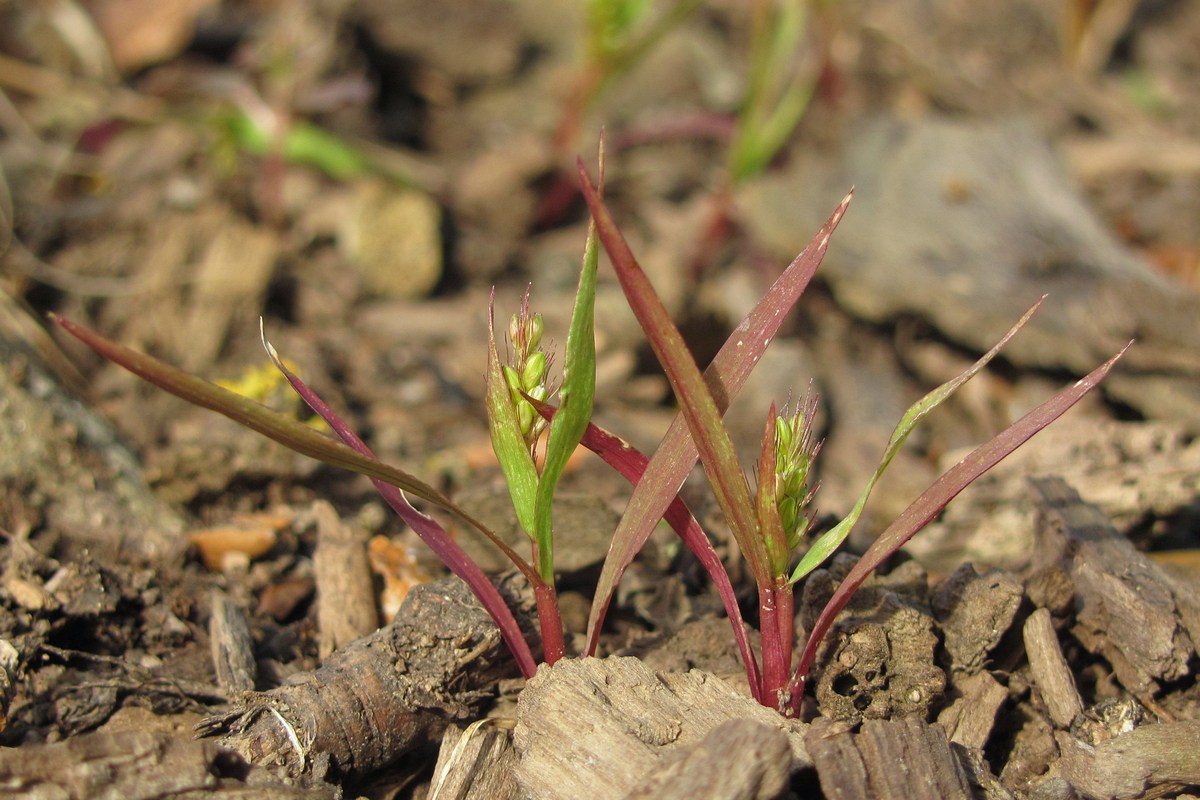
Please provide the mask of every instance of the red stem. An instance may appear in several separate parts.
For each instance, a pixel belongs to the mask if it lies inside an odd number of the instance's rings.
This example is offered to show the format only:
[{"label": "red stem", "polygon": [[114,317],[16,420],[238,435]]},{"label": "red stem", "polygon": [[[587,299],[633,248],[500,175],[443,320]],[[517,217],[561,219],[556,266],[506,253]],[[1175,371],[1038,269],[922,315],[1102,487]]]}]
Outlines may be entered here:
[{"label": "red stem", "polygon": [[555,589],[551,583],[543,582],[534,586],[536,604],[542,638],[544,662],[551,666],[565,655],[565,645],[563,627]]},{"label": "red stem", "polygon": [[788,683],[793,637],[793,610],[792,587],[784,583],[760,588],[760,626],[762,637],[763,682],[760,703],[782,710],[784,698],[782,693]]}]

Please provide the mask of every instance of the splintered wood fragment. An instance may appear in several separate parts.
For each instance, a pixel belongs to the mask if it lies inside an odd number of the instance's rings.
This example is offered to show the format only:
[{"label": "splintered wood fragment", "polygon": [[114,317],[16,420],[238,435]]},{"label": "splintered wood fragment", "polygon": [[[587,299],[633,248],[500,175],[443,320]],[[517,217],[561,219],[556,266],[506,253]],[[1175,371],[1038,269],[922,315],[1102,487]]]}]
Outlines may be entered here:
[{"label": "splintered wood fragment", "polygon": [[[811,764],[803,747],[803,725],[762,706],[713,675],[696,670],[685,673],[656,673],[637,658],[612,657],[605,659],[563,659],[552,668],[542,665],[520,695],[514,741],[521,759],[516,774],[525,795],[533,800],[586,797],[592,800],[619,800],[628,796],[682,797],[709,796],[707,791],[686,796],[669,793],[640,794],[648,783],[658,787],[659,769],[680,770],[680,765],[667,757],[682,759],[691,769],[717,740],[725,742],[724,764],[747,763],[747,771],[725,776],[721,797],[757,797],[755,786],[781,771],[785,773]],[[743,719],[784,735],[789,747],[780,751],[773,743],[760,753],[760,734],[746,735],[736,727],[703,744],[710,732],[733,719]],[[674,753],[701,747],[693,755]]]},{"label": "splintered wood fragment", "polygon": [[516,761],[516,754],[511,741],[512,720],[483,719],[463,729],[453,725],[446,729],[428,796],[429,800],[520,800],[520,791],[513,772]]},{"label": "splintered wood fragment", "polygon": [[952,742],[971,749],[982,750],[990,736],[998,713],[1008,696],[1008,691],[988,672],[984,671],[955,681],[955,688],[961,695],[940,714],[937,721],[947,732]]},{"label": "splintered wood fragment", "polygon": [[367,535],[342,522],[335,509],[327,501],[317,500],[312,507],[317,526],[317,542],[314,558],[317,594],[317,615],[320,634],[319,655],[324,659],[338,648],[373,632],[380,626],[368,553]]},{"label": "splintered wood fragment", "polygon": [[257,663],[255,658],[253,640],[245,617],[241,609],[219,590],[213,590],[211,597],[211,616],[209,627],[211,651],[217,683],[231,698],[254,689],[257,675]]},{"label": "splintered wood fragment", "polygon": [[0,749],[0,798],[22,798],[26,800],[162,800],[187,797],[224,798],[259,798],[263,800],[330,800],[341,795],[333,788],[305,788],[283,784],[261,770],[245,764],[236,755],[213,744],[162,732],[126,731],[117,733],[94,732],[77,736],[62,742]]},{"label": "splintered wood fragment", "polygon": [[1023,631],[1024,642],[1034,683],[1039,690],[1051,718],[1059,728],[1067,728],[1084,709],[1070,668],[1062,652],[1049,610],[1040,607],[1027,619]]},{"label": "splintered wood fragment", "polygon": [[1130,800],[1143,797],[1156,797],[1171,793],[1188,786],[1200,785],[1200,722],[1189,721],[1144,725],[1093,747],[1064,733],[1058,734],[1062,755],[1058,768],[1081,796],[1101,800]]},{"label": "splintered wood fragment", "polygon": [[650,777],[626,796],[625,800],[692,800],[701,796],[712,800],[774,800],[786,787],[790,771],[791,753],[787,736],[780,729],[749,720],[739,719],[726,722],[713,729],[699,742],[689,747],[678,748],[662,759]]},{"label": "splintered wood fragment", "polygon": [[[249,695],[230,712],[205,720],[196,727],[203,736],[220,736],[219,742],[253,763],[279,766],[292,779],[319,780],[323,769],[332,768],[341,778],[357,779],[390,764],[412,749],[437,741],[448,723],[474,717],[479,703],[498,679],[515,673],[515,665],[494,624],[465,585],[454,577],[413,588],[394,623],[333,653],[315,672],[293,677],[291,684]],[[525,585],[517,578],[498,587],[520,611],[528,612],[533,602],[516,587]]]},{"label": "splintered wood fragment", "polygon": [[816,766],[822,790],[827,798],[862,798],[866,800],[937,800],[956,798],[968,800],[974,796],[969,779],[959,756],[953,750],[941,725],[929,725],[914,714],[899,720],[866,720],[857,734],[846,724],[822,718],[813,722],[805,742]]},{"label": "splintered wood fragment", "polygon": [[1033,570],[1043,569],[1058,561],[1074,585],[1076,621],[1071,633],[1091,652],[1104,656],[1127,691],[1145,697],[1153,693],[1160,682],[1176,680],[1188,675],[1188,663],[1196,651],[1181,620],[1174,595],[1180,588],[1156,565],[1117,532],[1099,510],[1086,502],[1059,477],[1030,479],[1038,507]]}]

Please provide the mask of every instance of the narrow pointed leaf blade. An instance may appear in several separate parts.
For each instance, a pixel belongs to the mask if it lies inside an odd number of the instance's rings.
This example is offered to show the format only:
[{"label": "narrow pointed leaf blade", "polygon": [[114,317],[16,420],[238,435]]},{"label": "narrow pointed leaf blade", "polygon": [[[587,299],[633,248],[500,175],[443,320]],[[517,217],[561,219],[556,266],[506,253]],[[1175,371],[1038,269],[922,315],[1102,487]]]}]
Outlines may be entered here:
[{"label": "narrow pointed leaf blade", "polygon": [[451,510],[453,505],[441,492],[402,470],[365,457],[346,445],[330,438],[299,421],[152,357],[111,341],[83,326],[60,317],[51,316],[59,325],[101,355],[160,388],[195,405],[215,411],[297,452],[328,464],[390,483],[419,498]]},{"label": "narrow pointed leaf blade", "polygon": [[[595,224],[591,222],[588,229],[582,266],[567,339],[562,382],[559,392],[560,404],[551,424],[542,472],[537,489],[535,531],[538,548],[538,569],[544,580],[553,580],[553,500],[558,483],[571,456],[578,446],[591,419],[596,385],[596,355],[594,325],[596,282],[598,267],[598,245]],[[603,178],[603,137],[601,143],[601,182]]]},{"label": "narrow pointed leaf blade", "polygon": [[[677,415],[648,464],[643,477],[636,485],[602,567],[588,623],[588,649],[594,650],[602,623],[616,586],[633,559],[644,546],[655,526],[695,463],[697,452],[681,414]],[[831,236],[845,214],[852,197],[851,192],[841,202],[804,249],[775,281],[752,311],[735,329],[705,372],[705,378],[719,407],[724,411],[743,386],[754,366],[778,331],[788,313],[807,287],[827,251]]]},{"label": "narrow pointed leaf blade", "polygon": [[1132,342],[1095,370],[1042,404],[996,436],[976,449],[946,472],[913,502],[872,544],[839,585],[814,624],[791,684],[793,701],[798,703],[804,682],[816,656],[816,650],[838,614],[870,574],[940,513],[953,498],[974,481],[1063,414],[1100,383],[1130,346]]},{"label": "narrow pointed leaf blade", "polygon": [[[401,471],[377,461],[373,456],[332,440],[300,422],[149,356],[115,343],[83,326],[53,315],[53,319],[67,331],[101,355],[162,389],[191,403],[217,412],[298,452],[326,463],[363,474],[371,478],[389,504],[424,538],[439,557],[466,582],[495,621],[524,674],[532,674],[535,667],[531,653],[510,610],[488,579],[436,522],[413,509],[396,485],[419,497],[454,511],[454,505],[439,492]],[[350,431],[342,420],[334,418],[330,426],[340,434]]]},{"label": "narrow pointed leaf blade", "polygon": [[[757,661],[750,646],[737,598],[726,570],[710,541],[681,498],[673,494],[663,518],[676,533],[701,564],[716,587],[729,619],[741,657],[746,668],[749,685],[756,700],[760,700],[761,682]],[[636,487],[642,478],[649,460],[644,454],[616,435],[590,422],[580,442]],[[549,404],[530,399],[540,414],[550,420],[557,410]],[[587,650],[584,655],[593,655],[595,650]]]},{"label": "narrow pointed leaf blade", "polygon": [[720,507],[740,546],[751,570],[760,584],[767,580],[765,549],[756,529],[753,503],[722,414],[678,329],[674,324],[645,273],[634,257],[581,163],[580,174],[584,194],[601,239],[608,253],[628,302],[645,333],[673,389]]},{"label": "narrow pointed leaf blade", "polygon": [[[536,669],[532,653],[511,611],[487,576],[437,521],[413,507],[401,489],[372,477],[372,483],[383,499],[457,577],[465,582],[497,625],[524,676],[530,677]],[[375,455],[351,427],[296,375],[290,371],[266,337],[263,322],[260,318],[260,333],[263,346],[276,367],[310,408],[329,424],[346,445],[365,457],[375,460]],[[518,568],[522,568],[527,576],[533,572],[516,554],[490,531],[467,517],[478,528],[503,550]]]},{"label": "narrow pointed leaf blade", "polygon": [[846,517],[814,543],[802,558],[790,577],[790,583],[796,583],[830,557],[847,537],[860,518],[871,493],[877,483],[916,425],[930,412],[956,392],[961,386],[981,371],[1024,326],[1047,298],[1044,294],[1022,316],[993,347],[961,374],[933,390],[907,410],[894,430],[879,464],[851,511]]}]

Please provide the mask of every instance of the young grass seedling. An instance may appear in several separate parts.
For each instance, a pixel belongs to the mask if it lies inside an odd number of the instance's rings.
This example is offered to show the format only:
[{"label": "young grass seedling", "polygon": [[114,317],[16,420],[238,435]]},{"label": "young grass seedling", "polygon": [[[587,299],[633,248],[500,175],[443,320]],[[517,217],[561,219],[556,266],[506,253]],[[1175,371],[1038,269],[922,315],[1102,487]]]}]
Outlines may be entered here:
[{"label": "young grass seedling", "polygon": [[[1040,305],[1040,299],[987,354],[958,377],[930,393],[906,412],[884,450],[880,465],[846,518],[813,544],[793,568],[794,556],[809,529],[813,463],[819,447],[811,433],[817,402],[811,391],[791,410],[768,410],[753,493],[740,466],[722,416],[815,272],[851,199],[847,196],[805,248],[734,331],[703,374],[695,364],[681,336],[612,219],[598,190],[580,163],[580,177],[592,217],[567,343],[557,410],[547,402],[549,357],[541,346],[545,325],[526,300],[508,325],[507,360],[501,360],[490,309],[485,398],[493,446],[505,476],[519,524],[529,536],[532,556],[528,562],[439,491],[401,470],[379,462],[359,437],[283,362],[263,334],[263,344],[279,372],[342,441],[338,443],[294,419],[55,317],[61,326],[107,358],[185,400],[223,414],[303,454],[368,476],[386,501],[469,587],[494,619],[524,676],[534,674],[534,651],[491,581],[436,520],[412,507],[407,494],[455,514],[490,538],[529,580],[536,596],[544,657],[551,665],[566,653],[554,582],[553,496],[569,456],[580,443],[595,452],[635,486],[604,563],[588,623],[587,654],[594,653],[602,623],[617,583],[660,519],[666,519],[712,577],[728,613],[755,699],[788,715],[798,714],[808,673],[819,645],[837,614],[870,573],[932,519],[960,491],[1068,409],[1102,380],[1121,353],[987,442],[940,478],[884,531],[835,592],[810,633],[795,671],[791,671],[794,585],[835,551],[860,517],[873,487],[918,422],[991,360]],[[651,459],[590,422],[595,386],[594,303],[599,241],[607,250],[628,301],[665,371],[682,409]],[[676,494],[698,457],[758,587],[763,666],[761,673],[748,641],[731,583],[709,540]],[[541,469],[535,451],[544,425],[549,427]]]},{"label": "young grass seedling", "polygon": [[[790,419],[769,411],[760,454],[758,487],[753,502],[721,415],[740,385],[704,380],[680,334],[611,217],[582,163],[578,165],[585,198],[626,297],[669,379],[695,450],[680,449],[669,474],[682,480],[698,456],[726,520],[758,586],[763,667],[755,695],[763,703],[789,715],[798,715],[807,675],[820,642],[838,612],[872,571],[934,518],[959,492],[1074,404],[1102,380],[1124,349],[1088,376],[1058,394],[988,442],[938,480],[884,532],[837,591],[810,634],[797,669],[791,676],[793,588],[796,582],[835,551],[858,520],[877,481],[917,423],[987,364],[1029,319],[1042,301],[1038,301],[988,353],[961,375],[930,393],[905,413],[886,447],[879,466],[849,515],[811,548],[790,575],[788,568],[811,491],[807,478],[816,450],[810,430],[813,401],[807,399]],[[750,340],[746,321],[725,342],[753,366],[774,332]],[[660,512],[657,505],[635,507],[631,501],[618,532],[643,529]],[[604,570],[617,576],[645,540],[626,535],[614,566]],[[607,588],[603,574],[592,616]],[[659,452],[674,442],[669,431]],[[782,293],[777,284],[768,291],[768,297]],[[753,682],[755,674],[747,663],[747,675]],[[607,561],[614,561],[616,541]],[[846,200],[834,217],[840,219]]]}]

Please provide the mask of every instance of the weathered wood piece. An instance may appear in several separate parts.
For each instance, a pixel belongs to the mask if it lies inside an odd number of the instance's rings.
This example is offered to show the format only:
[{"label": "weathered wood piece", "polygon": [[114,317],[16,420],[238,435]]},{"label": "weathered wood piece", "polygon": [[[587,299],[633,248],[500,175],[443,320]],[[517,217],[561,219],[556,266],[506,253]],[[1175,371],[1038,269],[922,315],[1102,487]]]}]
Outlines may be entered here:
[{"label": "weathered wood piece", "polygon": [[981,751],[990,736],[998,713],[1008,696],[1008,692],[989,672],[983,671],[955,681],[955,688],[961,695],[940,714],[937,721],[947,732],[952,742]]},{"label": "weathered wood piece", "polygon": [[[729,754],[729,762],[746,761],[739,786],[728,785],[729,797],[755,797],[750,793],[781,769],[789,772],[811,764],[803,745],[804,725],[761,706],[711,674],[694,670],[687,673],[655,673],[639,660],[622,656],[605,659],[566,659],[551,667],[542,666],[520,695],[514,741],[520,757],[516,776],[527,796],[539,800],[587,797],[594,800],[619,799],[639,791],[656,779],[660,768],[681,769],[662,760],[680,748],[700,747],[696,754],[676,756],[691,765],[707,745],[700,744],[711,731],[730,720],[743,719],[787,734],[789,750],[781,754],[781,765],[769,763],[772,745],[760,753],[758,733],[743,739],[743,746]],[[737,728],[720,735],[729,746],[742,737]]]},{"label": "weathered wood piece", "polygon": [[980,575],[971,564],[964,564],[934,590],[930,605],[942,628],[945,648],[951,656],[953,668],[971,673],[981,670],[987,661],[988,656],[1011,626],[1023,596],[1022,586],[1011,574],[1003,570],[994,569]]},{"label": "weathered wood piece", "polygon": [[816,766],[821,786],[826,797],[832,800],[939,800],[955,798],[966,800],[973,797],[971,783],[958,755],[953,751],[942,726],[927,724],[914,714],[899,720],[867,720],[857,734],[848,723],[821,718],[813,722],[804,741]]},{"label": "weathered wood piece", "polygon": [[210,646],[217,683],[232,698],[243,692],[254,691],[257,673],[257,664],[254,653],[254,646],[249,627],[243,611],[219,590],[211,592],[211,617],[209,625]]},{"label": "weathered wood piece", "polygon": [[[471,719],[496,680],[516,669],[496,627],[461,580],[448,578],[414,588],[392,624],[336,652],[315,671],[298,677],[292,684],[247,696],[233,711],[206,720],[197,726],[202,735],[220,736],[219,742],[256,764],[275,765],[294,778],[320,779],[327,766],[343,778],[361,777],[388,765],[413,748],[435,742],[449,722]],[[503,583],[500,590],[515,599],[517,590]],[[529,603],[511,601],[527,610]]]},{"label": "weathered wood piece", "polygon": [[690,800],[701,797],[711,800],[773,800],[786,788],[790,771],[791,753],[788,737],[779,728],[744,719],[734,719],[713,728],[701,741],[692,746],[675,750],[663,758],[649,777],[626,796],[625,800]]},{"label": "weathered wood piece", "polygon": [[57,743],[0,750],[0,796],[33,800],[194,800],[201,798],[260,798],[264,800],[332,800],[336,795],[332,788],[305,788],[283,784],[215,744],[159,732],[127,731],[119,733],[88,733]]},{"label": "weathered wood piece", "polygon": [[1082,796],[1099,800],[1130,800],[1147,796],[1160,796],[1185,787],[1200,785],[1200,722],[1191,721],[1144,725],[1093,747],[1066,734],[1059,734],[1062,757],[1058,768]]},{"label": "weathered wood piece", "polygon": [[[971,502],[951,503],[943,516],[905,546],[933,571],[951,572],[964,560],[1021,570],[1028,564],[1034,548],[1034,505],[1011,502],[1026,491],[1029,476],[1059,475],[1100,508],[1119,532],[1153,521],[1155,529],[1178,541],[1187,535],[1188,519],[1194,517],[1194,500],[1200,493],[1200,439],[1188,435],[1182,427],[1159,422],[1124,422],[1100,420],[1080,414],[1062,417],[972,485]],[[945,469],[966,453],[949,451],[939,461]]]},{"label": "weathered wood piece", "polygon": [[1180,618],[1174,595],[1181,587],[1166,576],[1160,568],[1118,534],[1099,510],[1083,501],[1075,491],[1058,477],[1031,479],[1038,506],[1037,544],[1032,568],[1036,570],[1060,563],[1075,586],[1076,620],[1071,632],[1087,649],[1108,659],[1121,683],[1134,695],[1151,695],[1160,681],[1176,680],[1188,674],[1188,663],[1195,653],[1194,644]]},{"label": "weathered wood piece", "polygon": [[317,524],[317,544],[313,559],[317,592],[317,612],[320,635],[319,653],[322,658],[327,657],[338,648],[371,633],[379,628],[379,617],[368,554],[367,535],[342,522],[333,506],[320,500],[313,503],[312,510]]},{"label": "weathered wood piece", "polygon": [[517,760],[510,733],[512,720],[484,719],[463,729],[453,725],[446,728],[428,796],[429,800],[521,800],[520,790],[513,771]]},{"label": "weathered wood piece", "polygon": [[1075,684],[1074,677],[1063,654],[1048,609],[1041,608],[1035,611],[1026,621],[1023,631],[1024,641],[1034,685],[1038,688],[1050,717],[1060,728],[1066,729],[1083,710],[1083,705]]}]

